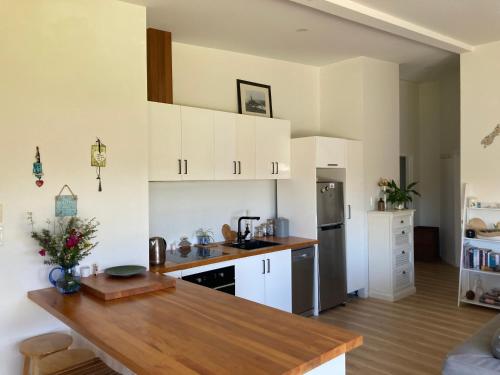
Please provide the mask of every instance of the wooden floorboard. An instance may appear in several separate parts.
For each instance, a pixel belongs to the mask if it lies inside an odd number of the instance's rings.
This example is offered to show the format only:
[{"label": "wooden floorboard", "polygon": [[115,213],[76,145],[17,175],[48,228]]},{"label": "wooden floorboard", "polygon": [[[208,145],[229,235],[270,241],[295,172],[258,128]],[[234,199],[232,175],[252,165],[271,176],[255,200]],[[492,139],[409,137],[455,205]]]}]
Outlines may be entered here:
[{"label": "wooden floorboard", "polygon": [[495,310],[469,305],[457,307],[458,269],[444,263],[416,263],[416,294],[399,301],[392,303],[369,298],[365,299],[354,298],[344,307],[338,307],[322,313],[317,319],[323,322],[332,324],[358,332],[364,336],[364,345],[347,354],[347,375],[379,375],[395,374],[400,375],[426,375],[441,374],[442,364],[447,352],[467,338],[495,315]]}]

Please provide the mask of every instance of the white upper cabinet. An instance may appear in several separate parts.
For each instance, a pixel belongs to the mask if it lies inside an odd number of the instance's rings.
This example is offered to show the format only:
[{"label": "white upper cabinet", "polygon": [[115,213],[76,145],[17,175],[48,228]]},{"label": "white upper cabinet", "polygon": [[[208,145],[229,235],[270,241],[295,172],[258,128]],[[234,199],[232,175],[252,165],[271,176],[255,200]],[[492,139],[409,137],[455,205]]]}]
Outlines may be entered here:
[{"label": "white upper cabinet", "polygon": [[214,179],[214,112],[209,110],[182,106],[181,109],[182,135],[182,180],[210,180]]},{"label": "white upper cabinet", "polygon": [[255,119],[256,123],[256,179],[286,179],[290,178],[290,134],[291,130],[290,121],[258,117]]},{"label": "white upper cabinet", "polygon": [[[256,119],[254,116],[242,115],[236,115],[236,145],[238,168],[237,179],[256,179]],[[288,142],[290,142],[289,138]]]},{"label": "white upper cabinet", "polygon": [[316,167],[321,168],[345,168],[346,164],[346,143],[344,139],[323,137],[316,137]]},{"label": "white upper cabinet", "polygon": [[264,118],[191,107],[149,102],[149,181],[203,180],[290,179],[290,122],[286,120]]},{"label": "white upper cabinet", "polygon": [[237,154],[236,133],[236,115],[232,113],[220,112],[215,112],[214,117],[214,125],[215,179],[224,180],[236,179],[238,172]]},{"label": "white upper cabinet", "polygon": [[149,181],[166,181],[181,180],[181,136],[181,107],[176,105],[169,105],[161,103],[149,102]]},{"label": "white upper cabinet", "polygon": [[214,112],[214,134],[215,156],[215,179],[220,180],[243,179],[255,179],[255,118],[250,116],[236,114],[223,112]]}]

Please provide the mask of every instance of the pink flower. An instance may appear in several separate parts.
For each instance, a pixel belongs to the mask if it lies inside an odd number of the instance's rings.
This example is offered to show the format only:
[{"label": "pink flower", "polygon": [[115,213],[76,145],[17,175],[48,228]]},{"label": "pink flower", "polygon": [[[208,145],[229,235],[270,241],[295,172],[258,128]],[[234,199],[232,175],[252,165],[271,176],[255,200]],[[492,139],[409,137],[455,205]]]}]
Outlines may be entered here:
[{"label": "pink flower", "polygon": [[80,239],[79,235],[75,234],[73,234],[68,237],[68,238],[65,245],[66,247],[66,248],[70,249],[76,246],[77,246],[80,241]]},{"label": "pink flower", "polygon": [[46,250],[42,248],[38,253],[42,256],[46,256]]}]

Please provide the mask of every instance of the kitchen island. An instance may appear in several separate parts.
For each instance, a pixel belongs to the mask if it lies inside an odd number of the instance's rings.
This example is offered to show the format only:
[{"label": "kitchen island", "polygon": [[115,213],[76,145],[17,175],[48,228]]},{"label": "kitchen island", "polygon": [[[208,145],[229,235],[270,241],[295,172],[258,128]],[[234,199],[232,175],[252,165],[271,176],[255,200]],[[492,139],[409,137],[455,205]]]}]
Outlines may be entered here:
[{"label": "kitchen island", "polygon": [[29,298],[107,354],[137,374],[303,374],[345,374],[345,353],[361,345],[362,337],[352,332],[278,310],[178,279],[176,288],[105,302],[85,293],[63,296],[53,288],[49,288],[28,292]]}]

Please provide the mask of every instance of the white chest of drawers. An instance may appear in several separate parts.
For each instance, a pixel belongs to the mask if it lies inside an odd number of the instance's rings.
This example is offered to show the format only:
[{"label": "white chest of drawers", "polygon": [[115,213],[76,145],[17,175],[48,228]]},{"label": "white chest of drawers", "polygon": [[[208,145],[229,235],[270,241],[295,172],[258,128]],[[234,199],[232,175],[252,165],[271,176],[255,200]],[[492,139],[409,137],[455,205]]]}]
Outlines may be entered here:
[{"label": "white chest of drawers", "polygon": [[395,301],[410,295],[416,292],[414,281],[414,255],[413,226],[414,210],[381,211],[373,211],[368,213],[368,241],[369,263],[369,297],[391,301]]}]

